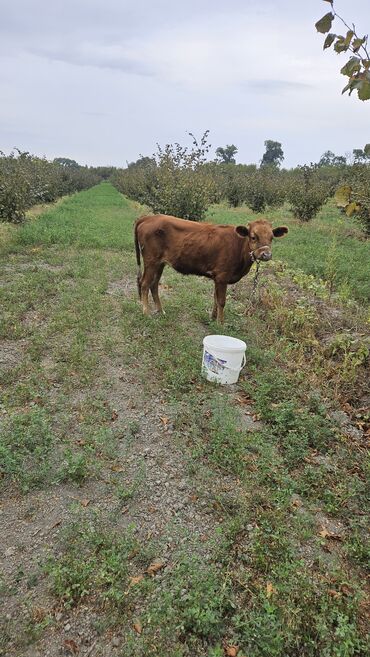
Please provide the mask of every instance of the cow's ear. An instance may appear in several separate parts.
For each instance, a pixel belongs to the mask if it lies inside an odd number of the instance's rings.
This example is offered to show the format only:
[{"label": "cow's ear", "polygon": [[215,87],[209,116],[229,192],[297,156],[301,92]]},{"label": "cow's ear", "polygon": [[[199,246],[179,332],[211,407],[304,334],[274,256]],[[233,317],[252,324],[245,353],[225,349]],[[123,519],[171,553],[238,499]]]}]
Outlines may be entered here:
[{"label": "cow's ear", "polygon": [[241,226],[236,226],[235,230],[238,235],[243,238],[245,238],[248,236],[249,232],[247,227],[245,226],[239,225]]},{"label": "cow's ear", "polygon": [[288,227],[284,226],[282,226],[273,229],[273,233],[274,237],[281,237],[288,233]]}]

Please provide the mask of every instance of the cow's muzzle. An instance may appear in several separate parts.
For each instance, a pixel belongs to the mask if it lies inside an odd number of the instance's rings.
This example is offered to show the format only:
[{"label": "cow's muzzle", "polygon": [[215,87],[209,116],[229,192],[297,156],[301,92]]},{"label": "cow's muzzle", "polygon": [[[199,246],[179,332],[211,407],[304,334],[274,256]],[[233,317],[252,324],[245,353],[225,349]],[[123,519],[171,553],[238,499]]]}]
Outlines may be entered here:
[{"label": "cow's muzzle", "polygon": [[272,253],[270,252],[262,252],[257,258],[258,260],[267,261],[271,260],[272,256]]},{"label": "cow's muzzle", "polygon": [[270,248],[267,246],[263,247],[261,247],[253,252],[253,255],[255,260],[264,261],[268,261],[272,258],[272,254]]}]

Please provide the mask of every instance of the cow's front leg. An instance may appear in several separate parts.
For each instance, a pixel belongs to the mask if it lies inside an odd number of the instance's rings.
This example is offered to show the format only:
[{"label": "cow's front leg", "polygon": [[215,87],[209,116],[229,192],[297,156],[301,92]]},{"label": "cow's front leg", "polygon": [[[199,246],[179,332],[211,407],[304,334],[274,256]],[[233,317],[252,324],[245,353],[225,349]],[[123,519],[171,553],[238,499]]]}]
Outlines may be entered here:
[{"label": "cow's front leg", "polygon": [[227,284],[215,282],[215,295],[217,302],[217,321],[222,325],[224,321],[224,308],[226,301],[226,296]]}]

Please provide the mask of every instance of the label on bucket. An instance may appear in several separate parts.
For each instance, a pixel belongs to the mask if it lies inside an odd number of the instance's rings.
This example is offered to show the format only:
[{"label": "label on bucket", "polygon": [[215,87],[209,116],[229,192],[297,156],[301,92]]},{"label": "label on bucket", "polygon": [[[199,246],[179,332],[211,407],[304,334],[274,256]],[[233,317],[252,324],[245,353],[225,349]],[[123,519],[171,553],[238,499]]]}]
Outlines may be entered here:
[{"label": "label on bucket", "polygon": [[209,369],[212,373],[218,374],[222,372],[224,368],[224,364],[228,361],[220,359],[217,359],[211,354],[205,350],[204,355],[204,364],[208,370]]}]

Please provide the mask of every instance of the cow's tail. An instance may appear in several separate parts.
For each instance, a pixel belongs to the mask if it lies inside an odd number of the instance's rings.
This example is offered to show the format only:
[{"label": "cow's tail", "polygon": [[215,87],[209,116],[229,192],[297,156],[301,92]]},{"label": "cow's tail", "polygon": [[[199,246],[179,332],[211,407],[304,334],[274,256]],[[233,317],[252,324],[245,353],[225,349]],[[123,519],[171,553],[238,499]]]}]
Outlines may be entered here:
[{"label": "cow's tail", "polygon": [[141,282],[142,276],[141,267],[140,250],[140,246],[139,244],[137,231],[138,229],[138,223],[139,219],[135,222],[134,233],[135,246],[137,265],[138,265],[137,278],[137,285],[139,298],[141,298]]}]

